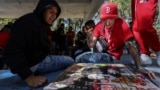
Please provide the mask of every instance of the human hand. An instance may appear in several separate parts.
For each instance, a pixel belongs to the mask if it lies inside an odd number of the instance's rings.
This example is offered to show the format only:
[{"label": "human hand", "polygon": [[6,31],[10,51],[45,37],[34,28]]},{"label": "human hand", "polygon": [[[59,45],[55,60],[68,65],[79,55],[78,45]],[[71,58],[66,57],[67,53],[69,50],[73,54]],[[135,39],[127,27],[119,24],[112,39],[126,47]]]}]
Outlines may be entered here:
[{"label": "human hand", "polygon": [[146,70],[142,68],[141,68],[137,71],[140,73],[148,77],[150,78],[148,79],[156,79],[157,77],[154,72]]},{"label": "human hand", "polygon": [[93,29],[94,28],[90,26],[86,26],[85,25],[84,30],[88,37],[89,36],[92,34]]},{"label": "human hand", "polygon": [[29,86],[33,88],[35,88],[39,87],[43,85],[47,82],[47,78],[43,76],[38,75],[38,76],[31,75],[26,79],[25,80],[25,81],[28,85]]},{"label": "human hand", "polygon": [[150,71],[141,71],[142,74],[149,77],[149,79],[156,79],[157,78],[154,72]]}]

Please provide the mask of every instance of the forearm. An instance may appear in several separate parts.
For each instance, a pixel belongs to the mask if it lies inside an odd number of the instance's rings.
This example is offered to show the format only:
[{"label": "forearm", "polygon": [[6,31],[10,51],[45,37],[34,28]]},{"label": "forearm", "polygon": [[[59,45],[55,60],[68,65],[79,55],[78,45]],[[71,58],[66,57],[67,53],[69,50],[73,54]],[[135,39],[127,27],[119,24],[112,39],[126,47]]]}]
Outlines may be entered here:
[{"label": "forearm", "polygon": [[91,37],[88,37],[87,44],[90,48],[94,47],[95,43],[94,39],[93,41],[93,36],[89,36]]},{"label": "forearm", "polygon": [[95,44],[96,44],[97,38],[92,36],[93,37],[90,37],[88,41],[87,42],[87,43],[89,47],[90,48],[94,48]]},{"label": "forearm", "polygon": [[131,55],[134,60],[135,64],[137,69],[139,69],[140,65],[141,65],[140,61],[140,57],[136,48],[132,41],[127,41],[126,44],[127,44],[127,48],[128,48]]}]

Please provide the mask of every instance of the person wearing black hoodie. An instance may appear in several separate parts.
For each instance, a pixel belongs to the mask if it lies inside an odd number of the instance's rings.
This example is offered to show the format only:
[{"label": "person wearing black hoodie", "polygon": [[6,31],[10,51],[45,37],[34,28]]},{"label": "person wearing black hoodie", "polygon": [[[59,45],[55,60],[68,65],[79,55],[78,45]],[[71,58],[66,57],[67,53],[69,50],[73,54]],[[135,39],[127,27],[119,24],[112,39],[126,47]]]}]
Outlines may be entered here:
[{"label": "person wearing black hoodie", "polygon": [[48,38],[47,37],[46,27],[50,27],[51,25],[57,18],[60,14],[61,13],[61,9],[57,2],[54,0],[40,0],[37,6],[33,12],[22,16],[15,22],[13,26],[13,30],[11,33],[11,37],[5,50],[4,49],[3,59],[9,67],[10,68],[12,73],[15,73],[28,84],[28,86],[35,88],[41,86],[47,82],[47,78],[43,76],[43,74],[51,72],[58,70],[64,69],[68,67],[74,63],[73,59],[70,57],[64,56],[50,55],[49,42]]}]

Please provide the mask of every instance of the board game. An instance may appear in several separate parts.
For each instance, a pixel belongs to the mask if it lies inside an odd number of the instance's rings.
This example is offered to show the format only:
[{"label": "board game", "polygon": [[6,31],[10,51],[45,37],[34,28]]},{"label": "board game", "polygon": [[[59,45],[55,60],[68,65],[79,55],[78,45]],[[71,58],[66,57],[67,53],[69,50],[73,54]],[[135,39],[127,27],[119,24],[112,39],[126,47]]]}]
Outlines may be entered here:
[{"label": "board game", "polygon": [[128,67],[122,64],[96,64],[88,63],[90,64],[82,63],[78,63],[73,65],[64,71],[65,72],[61,75],[54,81],[45,87],[44,86],[44,90],[160,90],[160,88],[159,88],[154,84],[146,77],[141,74],[137,73],[138,74],[133,73]]}]

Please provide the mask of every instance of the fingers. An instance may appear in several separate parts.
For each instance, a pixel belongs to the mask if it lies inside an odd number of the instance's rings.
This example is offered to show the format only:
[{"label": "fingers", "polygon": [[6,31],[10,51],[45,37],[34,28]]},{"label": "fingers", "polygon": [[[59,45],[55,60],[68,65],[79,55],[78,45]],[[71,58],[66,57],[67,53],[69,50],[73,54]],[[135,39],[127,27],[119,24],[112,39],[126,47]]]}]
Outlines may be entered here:
[{"label": "fingers", "polygon": [[141,68],[137,71],[143,74],[144,75],[145,75],[151,79],[156,79],[157,77],[155,73],[151,71],[149,71],[143,68]]},{"label": "fingers", "polygon": [[156,73],[150,72],[149,71],[149,75],[148,75],[150,79],[156,79],[157,78],[155,74]]},{"label": "fingers", "polygon": [[47,79],[43,77],[40,77],[38,81],[34,83],[37,83],[38,86],[40,86],[47,82]]},{"label": "fingers", "polygon": [[34,75],[30,76],[31,77],[27,78],[27,80],[25,80],[28,85],[29,86],[33,88],[39,87],[43,85],[47,82],[47,78],[43,76],[32,76]]},{"label": "fingers", "polygon": [[152,76],[150,72],[148,72],[147,75],[151,80],[152,78]]},{"label": "fingers", "polygon": [[145,75],[146,75],[151,79],[156,79],[157,78],[154,72],[150,71],[146,71],[142,73]]},{"label": "fingers", "polygon": [[39,79],[41,80],[34,82],[32,83],[34,84],[30,86],[34,88],[39,87],[43,85],[48,81],[46,80]]},{"label": "fingers", "polygon": [[37,76],[37,79],[32,83],[34,83],[34,87],[38,87],[43,85],[47,82],[47,78],[41,76]]}]

